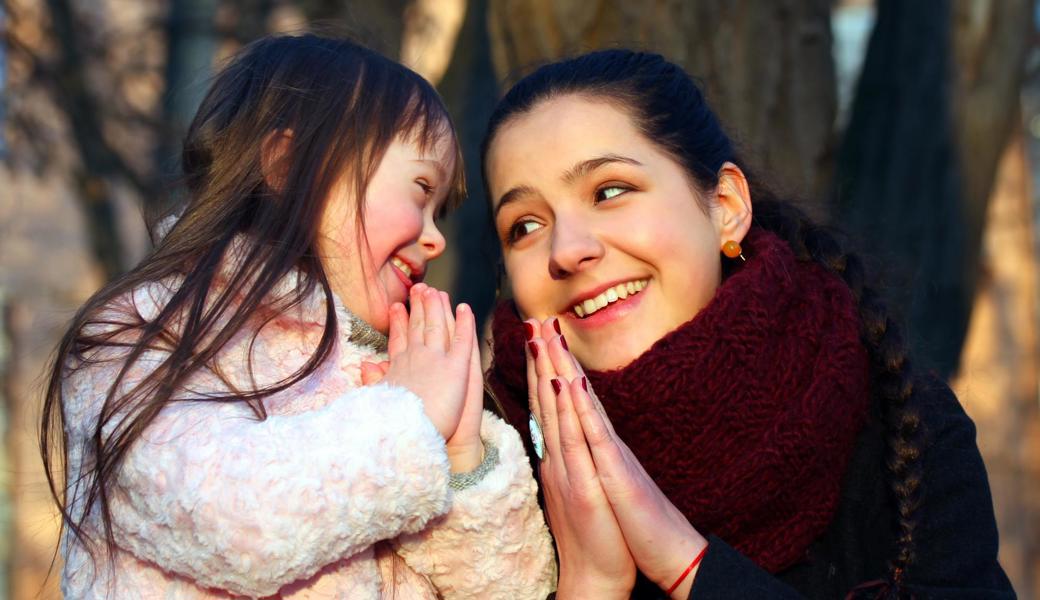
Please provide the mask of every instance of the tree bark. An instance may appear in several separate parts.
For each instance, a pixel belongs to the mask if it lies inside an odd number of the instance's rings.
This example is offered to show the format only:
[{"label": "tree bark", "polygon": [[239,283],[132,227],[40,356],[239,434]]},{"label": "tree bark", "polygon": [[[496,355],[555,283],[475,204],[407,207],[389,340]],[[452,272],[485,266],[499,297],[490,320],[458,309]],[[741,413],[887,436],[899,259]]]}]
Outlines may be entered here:
[{"label": "tree bark", "polygon": [[310,22],[320,29],[327,28],[339,33],[346,32],[361,43],[387,56],[395,59],[399,58],[404,25],[404,11],[410,0],[382,0],[378,2],[372,2],[361,0],[299,0],[297,3]]},{"label": "tree bark", "polygon": [[[703,83],[707,97],[747,159],[765,171],[778,188],[812,198],[822,198],[833,158],[833,127],[836,108],[835,74],[831,53],[830,0],[660,0],[637,3],[621,0],[491,0],[489,22],[494,63],[499,77],[512,81],[541,63],[599,48],[622,46],[658,52],[680,64]],[[818,217],[826,216],[823,201],[807,201],[807,208]]]},{"label": "tree bark", "polygon": [[124,247],[116,224],[116,212],[108,178],[126,170],[121,159],[105,142],[98,103],[86,84],[81,37],[71,5],[68,0],[47,0],[51,21],[53,39],[57,45],[57,57],[54,82],[55,101],[66,114],[81,163],[80,170],[74,178],[88,228],[88,233],[92,251],[108,280],[125,271]]},{"label": "tree bark", "polygon": [[444,257],[432,264],[431,282],[450,290],[455,301],[472,305],[479,324],[483,322],[489,314],[496,295],[499,248],[497,239],[491,232],[487,201],[482,184],[479,148],[488,120],[496,102],[498,89],[489,51],[490,42],[486,26],[488,17],[488,0],[468,0],[466,13],[448,69],[438,87],[453,117],[462,147],[469,193],[467,201],[445,221],[444,232],[450,241]]},{"label": "tree bark", "polygon": [[[214,56],[217,48],[217,37],[214,25],[218,7],[218,0],[173,0],[167,22],[167,56],[165,74],[166,91],[163,97],[163,114],[157,156],[159,171],[172,183],[181,175],[180,162],[180,151],[182,142],[192,119],[205,94]],[[161,210],[163,206],[156,206],[163,198],[144,198],[145,204]]]},{"label": "tree bark", "polygon": [[445,74],[452,60],[458,36],[466,13],[467,0],[412,0],[404,10],[404,30],[402,36],[400,58],[402,63],[413,69],[436,86]]},{"label": "tree bark", "polygon": [[1000,561],[1020,598],[1036,598],[1040,581],[1040,406],[1037,401],[1040,336],[1037,317],[1038,270],[1030,172],[1024,131],[1013,132],[1000,164],[987,209],[978,288],[958,376],[950,383],[978,429],[978,445],[987,466],[1000,538]]},{"label": "tree bark", "polygon": [[925,3],[879,0],[876,22],[841,151],[835,197],[839,225],[856,233],[869,253],[884,260],[890,276],[891,303],[907,316],[916,355],[947,378],[957,370],[975,293],[985,209],[998,160],[1015,119],[1029,18],[1024,2],[944,1]]},{"label": "tree bark", "polygon": [[952,93],[954,121],[954,138],[957,144],[965,228],[965,251],[961,267],[965,274],[966,295],[973,301],[976,291],[987,211],[999,163],[1013,131],[1021,125],[1020,96],[1025,70],[1024,66],[1033,28],[1033,2],[1026,0],[953,0],[952,39],[955,75]]}]

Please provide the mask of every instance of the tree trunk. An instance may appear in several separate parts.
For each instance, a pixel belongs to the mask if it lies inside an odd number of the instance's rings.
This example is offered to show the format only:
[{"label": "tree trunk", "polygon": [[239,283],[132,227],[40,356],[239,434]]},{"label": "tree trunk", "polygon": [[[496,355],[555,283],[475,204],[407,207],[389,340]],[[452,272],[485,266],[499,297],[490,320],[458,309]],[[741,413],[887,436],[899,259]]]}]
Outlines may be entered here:
[{"label": "tree trunk", "polygon": [[[158,159],[159,171],[171,182],[176,180],[181,173],[180,164],[180,151],[182,142],[192,119],[205,94],[217,45],[217,39],[214,25],[219,0],[173,0],[167,22],[167,57],[165,73],[165,83],[166,91],[163,97],[163,112],[162,129],[159,133]],[[144,198],[145,203],[154,205],[162,198]]]},{"label": "tree trunk", "polygon": [[[796,194],[821,199],[832,161],[833,125],[836,108],[835,74],[831,53],[830,0],[708,0],[633,2],[625,0],[491,0],[489,26],[495,67],[500,78],[515,78],[541,63],[593,49],[622,46],[658,52],[680,64],[703,83],[708,99],[750,162],[764,169],[779,188],[797,190]],[[823,202],[810,202],[806,207],[818,217],[826,216]]]},{"label": "tree trunk", "polygon": [[275,0],[221,0],[234,14],[233,24],[227,34],[240,44],[245,44],[259,38],[268,33],[268,20],[275,7]]},{"label": "tree trunk", "polygon": [[908,317],[915,354],[947,378],[956,371],[974,298],[985,209],[998,160],[1015,117],[1029,18],[1024,1],[1005,3],[963,0],[925,3],[879,0],[876,22],[841,151],[835,197],[838,224],[856,234],[870,254],[882,259],[890,269],[891,303]]},{"label": "tree trunk", "polygon": [[456,302],[467,302],[472,306],[479,323],[483,323],[489,313],[495,298],[498,243],[489,226],[490,218],[482,184],[479,148],[488,120],[496,102],[498,89],[489,51],[490,42],[486,26],[488,15],[488,0],[468,0],[466,12],[450,64],[439,88],[453,116],[463,151],[469,195],[468,200],[446,220],[444,233],[450,241],[444,258],[433,263],[432,283],[450,289]]},{"label": "tree trunk", "polygon": [[410,0],[382,0],[378,2],[372,2],[361,0],[299,0],[297,3],[307,19],[320,29],[327,28],[331,29],[336,33],[346,33],[365,45],[389,57],[396,59],[400,56],[401,43],[404,27],[404,11]]},{"label": "tree trunk", "polygon": [[978,429],[978,444],[987,466],[1000,538],[1000,561],[1020,598],[1036,598],[1040,590],[1040,406],[1037,402],[1040,333],[1037,320],[1038,271],[1030,173],[1022,130],[1015,132],[1003,155],[987,209],[977,293],[959,372],[951,385]]},{"label": "tree trunk", "polygon": [[400,58],[403,63],[420,74],[434,85],[438,85],[446,72],[452,60],[458,36],[466,14],[467,0],[412,0],[404,10],[404,28],[402,36]]},{"label": "tree trunk", "polygon": [[116,224],[116,212],[108,178],[117,172],[122,161],[105,143],[98,104],[87,86],[80,33],[69,0],[47,0],[51,21],[53,39],[58,45],[54,85],[56,102],[66,115],[81,163],[80,171],[75,178],[87,226],[92,251],[108,280],[125,271],[124,247]]},{"label": "tree trunk", "polygon": [[953,0],[952,38],[955,74],[953,91],[954,137],[957,144],[965,228],[965,249],[962,264],[957,266],[965,273],[965,294],[971,301],[975,296],[987,210],[1000,160],[1012,133],[1020,124],[1019,102],[1024,75],[1024,64],[1033,29],[1033,2],[1026,0]]}]

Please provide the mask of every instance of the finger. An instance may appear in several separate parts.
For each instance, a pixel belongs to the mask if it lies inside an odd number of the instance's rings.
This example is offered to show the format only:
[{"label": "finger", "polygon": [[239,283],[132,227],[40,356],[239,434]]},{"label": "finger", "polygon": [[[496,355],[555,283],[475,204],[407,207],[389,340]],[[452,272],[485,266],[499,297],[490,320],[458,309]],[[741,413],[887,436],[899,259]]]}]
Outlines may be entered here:
[{"label": "finger", "polygon": [[581,378],[571,386],[574,409],[576,413],[597,472],[604,483],[604,488],[610,497],[610,492],[618,483],[629,480],[625,453],[608,420],[594,405],[592,399],[587,390],[587,384],[583,387]]},{"label": "finger", "polygon": [[539,323],[539,333],[542,338],[548,340],[555,336],[562,334],[562,327],[558,318],[554,317],[550,317]]},{"label": "finger", "polygon": [[549,356],[546,340],[537,336],[528,342],[528,348],[533,357],[535,365],[535,371],[538,377],[545,377],[549,378],[556,377],[558,374],[555,369]]},{"label": "finger", "polygon": [[584,372],[582,370],[581,375],[575,379],[581,386],[594,410],[598,412],[606,425],[610,434],[617,437],[614,427],[604,407]]},{"label": "finger", "polygon": [[560,460],[561,454],[556,402],[556,391],[553,385],[554,378],[539,376],[537,386],[537,390],[540,409],[539,414],[545,450],[544,460],[553,460],[560,463],[554,465],[554,469],[562,469],[561,473],[565,473],[565,464]]},{"label": "finger", "polygon": [[438,291],[439,296],[445,316],[446,325],[447,325],[449,338],[455,335],[455,331],[456,321],[448,293],[444,291]]},{"label": "finger", "polygon": [[[462,322],[457,325],[456,331],[462,331],[461,327],[469,327],[473,338],[470,351],[466,400],[464,407],[463,421],[467,421],[475,426],[479,434],[480,424],[483,415],[484,405],[484,383],[480,357],[480,341],[476,329],[475,317],[472,318],[473,323],[471,327],[468,325],[469,317],[465,317]],[[473,315],[472,311],[468,305],[463,304],[459,307],[466,306],[463,311]]]},{"label": "finger", "polygon": [[[564,460],[569,480],[572,486],[587,486],[590,480],[596,480],[596,470],[589,449],[588,444],[573,403],[574,393],[572,393],[575,387],[581,392],[580,384],[575,382],[567,383],[561,382],[560,392],[556,396],[558,426],[561,450],[561,454]],[[597,488],[599,482],[594,482]]]},{"label": "finger", "polygon": [[385,373],[377,364],[365,361],[363,361],[360,366],[360,370],[362,385],[371,385],[379,382],[384,377]]},{"label": "finger", "polygon": [[425,311],[424,304],[422,300],[424,291],[428,288],[423,284],[416,284],[410,289],[408,340],[409,344],[424,345]]},{"label": "finger", "polygon": [[423,293],[423,304],[425,323],[423,331],[425,344],[429,347],[434,348],[447,352],[451,341],[448,335],[444,308],[437,290],[429,288]]},{"label": "finger", "polygon": [[390,318],[388,340],[388,355],[393,358],[407,349],[408,341],[408,327],[409,315],[403,303],[396,302],[390,306]]},{"label": "finger", "polygon": [[582,369],[575,358],[568,349],[566,338],[562,335],[555,335],[547,339],[547,349],[550,361],[554,369],[558,374],[569,382],[584,376]]},{"label": "finger", "polygon": [[534,336],[538,326],[538,322],[534,319],[523,322],[526,334],[525,349],[527,387],[528,391],[529,406],[531,411],[535,416],[537,420],[541,421],[540,411],[540,407],[538,403],[538,376],[536,371],[534,355],[530,343]]},{"label": "finger", "polygon": [[[456,319],[455,334],[453,337],[449,353],[455,360],[470,361],[472,358],[472,354],[475,349],[476,341],[475,318],[471,308],[466,303],[458,305]],[[479,370],[479,364],[477,368]]]}]

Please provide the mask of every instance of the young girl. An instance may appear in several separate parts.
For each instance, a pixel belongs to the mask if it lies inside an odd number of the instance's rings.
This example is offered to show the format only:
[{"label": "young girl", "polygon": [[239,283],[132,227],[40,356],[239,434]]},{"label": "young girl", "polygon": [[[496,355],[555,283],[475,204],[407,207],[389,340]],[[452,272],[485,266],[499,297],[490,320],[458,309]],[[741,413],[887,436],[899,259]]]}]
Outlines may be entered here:
[{"label": "young girl", "polygon": [[516,432],[483,409],[473,313],[462,305],[453,314],[446,295],[421,283],[427,264],[445,249],[433,218],[463,198],[459,151],[447,113],[432,87],[412,71],[350,42],[307,35],[264,39],[248,46],[217,76],[187,135],[182,156],[189,194],[186,207],[147,260],[87,301],[59,347],[43,412],[42,450],[50,481],[64,518],[62,587],[66,598],[373,598],[394,594],[403,598],[544,598],[555,583],[555,565],[526,457]]},{"label": "young girl", "polygon": [[625,598],[635,596],[703,599],[813,597],[1014,598],[1014,594],[996,559],[997,535],[984,467],[974,442],[972,424],[944,383],[913,375],[897,328],[865,280],[861,263],[828,232],[754,182],[691,78],[658,55],[613,49],[546,66],[519,82],[501,101],[491,120],[484,148],[485,177],[514,298],[495,313],[492,386],[523,423],[529,408],[547,513],[560,555],[559,597]]}]

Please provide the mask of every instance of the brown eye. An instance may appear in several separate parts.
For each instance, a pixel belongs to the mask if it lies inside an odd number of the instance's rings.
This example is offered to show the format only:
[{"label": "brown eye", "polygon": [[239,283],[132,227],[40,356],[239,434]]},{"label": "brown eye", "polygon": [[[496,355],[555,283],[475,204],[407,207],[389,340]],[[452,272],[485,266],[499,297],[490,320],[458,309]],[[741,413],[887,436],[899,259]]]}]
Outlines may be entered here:
[{"label": "brown eye", "polygon": [[610,185],[598,189],[595,194],[597,202],[613,199],[631,190],[629,188],[616,185]]},{"label": "brown eye", "polygon": [[526,220],[515,223],[510,229],[507,241],[514,242],[542,227],[542,225],[532,220]]}]

